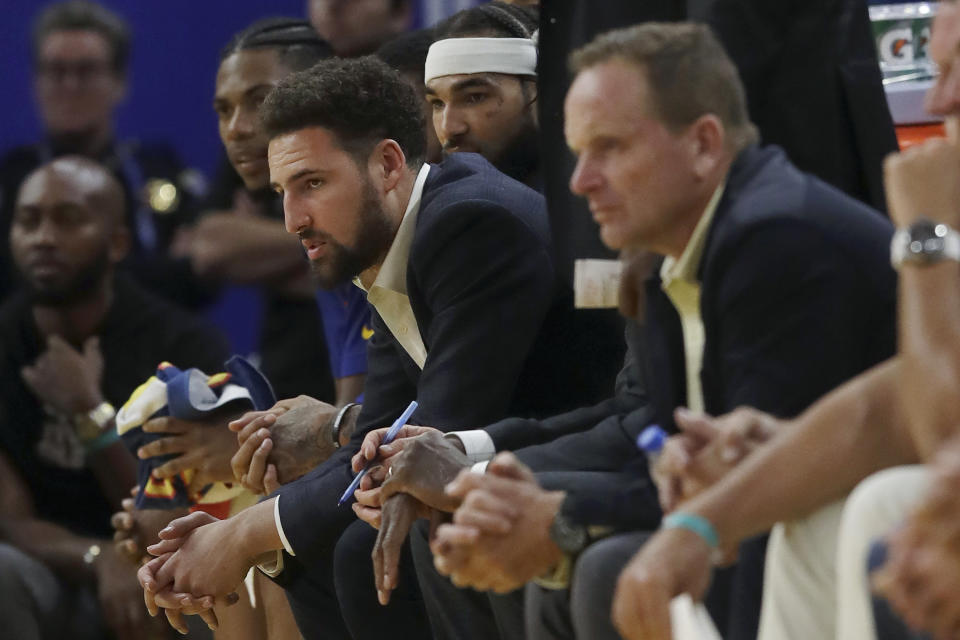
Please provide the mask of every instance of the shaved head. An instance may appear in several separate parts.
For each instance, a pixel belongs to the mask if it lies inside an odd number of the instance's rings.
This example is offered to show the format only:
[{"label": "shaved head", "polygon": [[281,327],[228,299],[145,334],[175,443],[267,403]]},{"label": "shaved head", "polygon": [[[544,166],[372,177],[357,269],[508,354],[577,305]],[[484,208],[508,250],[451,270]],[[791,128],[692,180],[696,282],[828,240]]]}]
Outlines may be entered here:
[{"label": "shaved head", "polygon": [[129,236],[125,223],[125,204],[123,188],[111,172],[101,165],[87,158],[72,156],[64,156],[38,168],[25,179],[18,194],[11,227],[10,246],[14,261],[25,285],[37,303],[49,306],[68,305],[90,298],[105,287],[114,266],[123,259],[129,246]]},{"label": "shaved head", "polygon": [[82,156],[69,155],[60,157],[34,170],[23,182],[19,193],[18,204],[23,200],[31,200],[39,190],[44,192],[53,181],[63,187],[62,192],[84,199],[93,212],[103,216],[110,227],[124,224],[125,197],[122,185],[114,175],[102,165],[93,160]]}]

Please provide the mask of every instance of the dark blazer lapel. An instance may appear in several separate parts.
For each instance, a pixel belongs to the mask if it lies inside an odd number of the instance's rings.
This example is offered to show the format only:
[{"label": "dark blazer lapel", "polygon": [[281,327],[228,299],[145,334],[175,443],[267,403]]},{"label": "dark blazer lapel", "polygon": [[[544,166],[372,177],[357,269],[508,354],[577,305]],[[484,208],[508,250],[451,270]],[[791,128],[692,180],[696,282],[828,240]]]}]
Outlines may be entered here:
[{"label": "dark blazer lapel", "polygon": [[645,282],[646,294],[646,356],[644,360],[644,368],[650,400],[654,409],[654,416],[661,426],[669,431],[675,430],[672,414],[674,409],[685,402],[686,385],[685,380],[685,362],[682,337],[682,331],[678,314],[662,289],[658,270]]}]

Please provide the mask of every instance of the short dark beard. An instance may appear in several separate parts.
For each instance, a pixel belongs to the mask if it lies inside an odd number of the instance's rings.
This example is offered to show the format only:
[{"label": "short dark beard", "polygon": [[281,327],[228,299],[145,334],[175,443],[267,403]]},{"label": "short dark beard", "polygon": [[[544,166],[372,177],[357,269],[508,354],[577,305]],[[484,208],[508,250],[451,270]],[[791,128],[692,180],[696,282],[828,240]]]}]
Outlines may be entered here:
[{"label": "short dark beard", "polygon": [[93,299],[102,287],[111,267],[109,249],[105,246],[103,251],[96,256],[94,260],[80,268],[68,281],[60,285],[50,286],[43,286],[33,281],[25,275],[20,276],[32,305],[50,307],[66,307]]},{"label": "short dark beard", "polygon": [[492,164],[501,172],[520,182],[527,183],[532,174],[538,170],[540,157],[539,144],[539,133],[532,119],[528,115],[529,121],[497,158],[490,160]]},{"label": "short dark beard", "polygon": [[311,261],[310,267],[316,281],[323,289],[332,289],[351,280],[384,258],[392,243],[396,232],[373,187],[369,180],[365,180],[358,215],[359,219],[358,234],[355,246],[351,247],[338,243],[329,235],[310,230],[301,233],[300,237],[306,239],[319,239],[327,243],[327,256],[320,261]]}]

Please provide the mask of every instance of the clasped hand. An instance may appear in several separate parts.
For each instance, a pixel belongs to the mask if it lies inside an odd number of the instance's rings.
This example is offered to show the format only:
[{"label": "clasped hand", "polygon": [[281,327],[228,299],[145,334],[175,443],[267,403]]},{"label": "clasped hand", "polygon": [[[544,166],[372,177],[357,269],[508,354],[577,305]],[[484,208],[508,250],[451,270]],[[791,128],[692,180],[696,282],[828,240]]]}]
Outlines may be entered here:
[{"label": "clasped hand", "polygon": [[281,486],[300,477],[330,457],[336,450],[331,437],[332,420],[337,411],[336,407],[301,394],[296,398],[281,400],[268,410],[248,413],[229,424],[230,430],[237,433],[238,448],[230,462],[234,479],[250,491],[260,494],[270,494]]},{"label": "clasped hand", "polygon": [[197,512],[171,522],[169,526],[159,532],[160,542],[148,547],[147,551],[156,557],[142,566],[136,575],[143,590],[144,601],[151,616],[156,616],[162,607],[170,625],[182,633],[188,632],[182,615],[199,615],[212,630],[220,625],[213,608],[215,604],[229,605],[237,602],[238,596],[234,590],[242,581],[252,562],[237,557],[235,545],[229,536],[222,536],[219,530],[225,523],[204,512]]}]

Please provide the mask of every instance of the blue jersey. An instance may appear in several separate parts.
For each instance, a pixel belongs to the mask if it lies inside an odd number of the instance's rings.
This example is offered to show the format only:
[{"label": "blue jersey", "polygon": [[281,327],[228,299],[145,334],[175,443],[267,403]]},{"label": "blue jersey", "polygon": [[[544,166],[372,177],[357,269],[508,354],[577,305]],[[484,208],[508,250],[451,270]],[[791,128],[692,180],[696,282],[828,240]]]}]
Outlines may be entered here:
[{"label": "blue jersey", "polygon": [[338,378],[367,373],[366,351],[367,343],[373,333],[370,324],[370,312],[365,293],[352,283],[347,283],[330,290],[321,290],[317,292],[317,303],[321,313],[333,377]]}]

